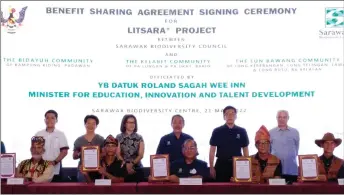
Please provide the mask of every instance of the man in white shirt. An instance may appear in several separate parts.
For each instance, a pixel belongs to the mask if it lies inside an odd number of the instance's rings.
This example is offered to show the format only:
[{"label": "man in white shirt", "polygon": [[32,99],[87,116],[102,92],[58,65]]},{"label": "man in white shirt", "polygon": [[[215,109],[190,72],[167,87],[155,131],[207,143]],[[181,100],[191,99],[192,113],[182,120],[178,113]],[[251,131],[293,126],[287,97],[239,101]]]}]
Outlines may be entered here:
[{"label": "man in white shirt", "polygon": [[65,135],[63,132],[56,129],[55,128],[58,118],[58,113],[53,110],[49,110],[45,113],[45,117],[46,129],[37,132],[35,136],[40,136],[44,137],[45,141],[45,152],[43,155],[43,159],[46,160],[51,161],[54,166],[54,176],[52,182],[60,182],[62,179],[61,170],[62,166],[61,162],[62,160],[68,153],[69,146]]}]

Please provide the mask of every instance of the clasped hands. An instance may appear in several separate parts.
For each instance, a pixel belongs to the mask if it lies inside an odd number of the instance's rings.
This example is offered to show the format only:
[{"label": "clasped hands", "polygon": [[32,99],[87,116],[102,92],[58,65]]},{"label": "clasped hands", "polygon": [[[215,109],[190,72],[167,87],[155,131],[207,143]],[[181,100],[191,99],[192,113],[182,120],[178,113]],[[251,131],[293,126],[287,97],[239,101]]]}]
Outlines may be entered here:
[{"label": "clasped hands", "polygon": [[[105,168],[101,166],[98,170],[98,173],[102,175],[105,175],[107,173]],[[81,164],[79,167],[79,171],[84,175],[88,175],[88,172],[87,172],[83,170]]]},{"label": "clasped hands", "polygon": [[[260,183],[260,177],[254,176],[252,176],[252,183]],[[230,180],[230,182],[235,182],[234,177],[231,177]]]},{"label": "clasped hands", "polygon": [[[319,175],[318,178],[318,180],[316,181],[325,182],[327,181],[327,179],[326,175]],[[301,183],[305,182],[300,178],[302,177],[298,176],[297,181]]]},{"label": "clasped hands", "polygon": [[20,174],[16,174],[15,177],[18,178],[23,178],[24,180],[24,182],[32,182],[32,178],[24,177],[24,175],[19,173]]}]

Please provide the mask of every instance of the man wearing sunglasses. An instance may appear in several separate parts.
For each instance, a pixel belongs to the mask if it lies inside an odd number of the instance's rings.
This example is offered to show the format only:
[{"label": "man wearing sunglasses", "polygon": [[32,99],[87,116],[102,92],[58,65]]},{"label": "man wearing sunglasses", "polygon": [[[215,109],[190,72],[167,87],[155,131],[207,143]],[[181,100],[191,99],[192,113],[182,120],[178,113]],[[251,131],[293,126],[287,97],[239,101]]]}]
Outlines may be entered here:
[{"label": "man wearing sunglasses", "polygon": [[205,180],[209,178],[209,171],[207,167],[207,163],[201,160],[199,160],[195,157],[198,155],[197,147],[197,143],[192,139],[189,139],[184,142],[182,149],[184,159],[180,159],[175,161],[171,164],[171,176],[169,176],[169,181],[172,182],[178,183],[179,182],[179,178],[203,178],[203,180]]},{"label": "man wearing sunglasses", "polygon": [[20,178],[24,178],[25,182],[26,181],[37,183],[50,182],[52,179],[54,175],[54,167],[52,163],[46,160],[43,160],[42,155],[43,155],[45,151],[44,147],[45,141],[43,137],[39,136],[34,136],[31,140],[31,147],[30,151],[31,151],[32,158],[23,161],[18,165],[16,173],[16,177]]}]

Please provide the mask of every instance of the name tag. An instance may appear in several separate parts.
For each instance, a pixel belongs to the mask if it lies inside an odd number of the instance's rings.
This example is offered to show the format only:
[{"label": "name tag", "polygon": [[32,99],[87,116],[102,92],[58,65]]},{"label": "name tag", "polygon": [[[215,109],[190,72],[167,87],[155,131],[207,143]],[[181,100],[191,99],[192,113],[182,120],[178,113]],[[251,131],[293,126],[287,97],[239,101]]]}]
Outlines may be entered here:
[{"label": "name tag", "polygon": [[179,181],[180,185],[202,185],[202,178],[180,178]]},{"label": "name tag", "polygon": [[340,185],[344,185],[344,179],[338,179],[338,184]]},{"label": "name tag", "polygon": [[24,183],[24,178],[8,178],[7,181],[7,185],[23,185]]},{"label": "name tag", "polygon": [[286,185],[286,183],[285,179],[279,179],[273,178],[275,179],[269,179],[269,185]]},{"label": "name tag", "polygon": [[95,182],[96,187],[97,185],[102,186],[111,186],[111,180],[109,179],[96,179]]}]

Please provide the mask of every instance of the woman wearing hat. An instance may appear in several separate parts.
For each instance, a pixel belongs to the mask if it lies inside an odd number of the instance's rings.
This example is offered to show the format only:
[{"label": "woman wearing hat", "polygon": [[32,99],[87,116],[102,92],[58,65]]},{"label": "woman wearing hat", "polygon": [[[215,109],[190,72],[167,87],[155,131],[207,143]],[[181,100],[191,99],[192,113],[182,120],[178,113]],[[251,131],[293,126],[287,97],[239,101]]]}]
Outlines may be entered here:
[{"label": "woman wearing hat", "polygon": [[100,164],[101,166],[98,172],[99,173],[90,174],[86,172],[83,172],[81,168],[80,170],[84,175],[87,181],[90,182],[94,182],[96,178],[97,179],[111,179],[112,183],[115,183],[124,182],[124,178],[126,174],[126,169],[124,166],[124,162],[118,159],[116,155],[117,148],[118,144],[118,140],[116,139],[111,135],[109,135],[104,142],[105,157],[102,158]]},{"label": "woman wearing hat", "polygon": [[322,156],[319,157],[319,175],[325,175],[327,180],[328,181],[337,181],[338,178],[344,178],[344,161],[341,159],[333,155],[333,153],[334,149],[342,143],[342,139],[338,138],[335,138],[333,134],[331,133],[326,133],[323,137],[323,138],[319,140],[315,140],[315,144],[322,148],[323,148],[324,152]]}]

